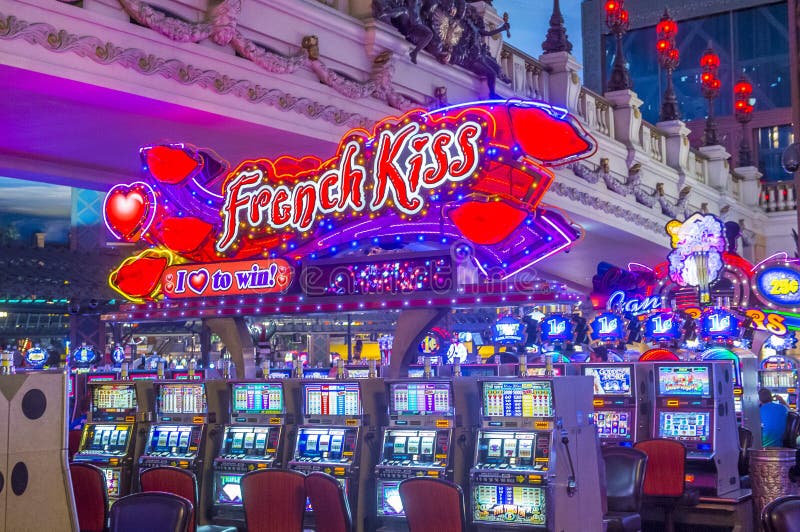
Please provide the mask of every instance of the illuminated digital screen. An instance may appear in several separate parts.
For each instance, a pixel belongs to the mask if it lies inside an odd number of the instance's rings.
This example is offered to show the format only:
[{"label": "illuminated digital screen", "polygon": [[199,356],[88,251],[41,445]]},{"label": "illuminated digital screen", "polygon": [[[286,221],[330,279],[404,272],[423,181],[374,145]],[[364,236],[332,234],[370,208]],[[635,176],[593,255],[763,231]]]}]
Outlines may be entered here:
[{"label": "illuminated digital screen", "polygon": [[787,371],[763,371],[759,373],[761,383],[762,387],[771,388],[794,388],[796,385],[796,373],[792,369]]},{"label": "illuminated digital screen", "polygon": [[189,383],[171,384],[161,384],[159,388],[159,410],[161,413],[174,414],[205,414],[207,411],[207,405],[205,389],[205,385],[201,383]]},{"label": "illuminated digital screen", "polygon": [[131,425],[97,424],[89,423],[85,427],[80,451],[92,454],[110,454],[125,453],[127,449],[130,436]]},{"label": "illuminated digital screen", "polygon": [[709,372],[709,368],[705,366],[660,366],[658,369],[659,391],[659,395],[664,396],[676,396],[685,395],[705,397],[710,397],[711,392],[710,387]]},{"label": "illuminated digital screen", "polygon": [[418,383],[391,383],[390,388],[390,413],[400,415],[452,415],[452,401],[450,384],[445,382],[420,382]]},{"label": "illuminated digital screen", "polygon": [[473,486],[473,517],[476,522],[486,523],[521,524],[535,526],[546,526],[546,496],[544,488],[531,486],[483,484]]},{"label": "illuminated digital screen", "polygon": [[347,377],[353,379],[364,379],[369,378],[369,368],[347,368]]},{"label": "illuminated digital screen", "polygon": [[[526,370],[526,375],[530,377],[542,377],[547,376],[546,370],[547,370],[546,366],[528,366]],[[559,376],[563,375],[564,370],[562,365],[553,365],[552,370],[552,376]]]},{"label": "illuminated digital screen", "polygon": [[535,470],[546,471],[548,467],[549,445],[546,439],[542,439],[537,442],[537,434],[533,432],[487,431],[480,431],[477,446],[477,468],[496,468],[506,470]]},{"label": "illuminated digital screen", "polygon": [[447,430],[423,430],[387,429],[384,436],[384,444],[381,463],[385,465],[397,465],[401,462],[412,467],[429,467],[435,465],[444,465],[448,456],[450,435]]},{"label": "illuminated digital screen", "polygon": [[120,489],[121,469],[117,468],[100,468],[104,475],[108,494],[109,497],[119,497],[120,493]]},{"label": "illuminated digital screen", "polygon": [[220,455],[236,455],[241,458],[256,457],[261,458],[274,456],[278,443],[280,432],[278,427],[262,426],[246,426],[226,425]]},{"label": "illuminated digital screen", "polygon": [[498,366],[493,364],[472,364],[468,365],[461,365],[461,374],[465,377],[493,377],[498,375]]},{"label": "illuminated digital screen", "polygon": [[631,396],[631,366],[583,366],[583,375],[594,377],[594,395],[618,395]]},{"label": "illuminated digital screen", "polygon": [[244,473],[221,473],[217,472],[215,478],[215,496],[217,504],[242,505],[241,478]]},{"label": "illuminated digital screen", "polygon": [[283,401],[283,386],[279,383],[239,383],[232,385],[233,409],[234,415],[259,414],[281,414],[284,408]]},{"label": "illuminated digital screen", "polygon": [[137,408],[137,398],[135,384],[111,384],[95,385],[90,387],[92,391],[92,410],[93,416],[104,413],[118,413],[122,414],[127,413],[134,415]]},{"label": "illuminated digital screen", "polygon": [[629,440],[632,436],[630,425],[632,418],[632,414],[624,411],[602,410],[594,411],[593,418],[600,438],[617,438]]},{"label": "illuminated digital screen", "polygon": [[483,382],[483,411],[485,416],[492,417],[552,417],[553,413],[551,381],[527,381],[520,382],[509,381],[505,382]]},{"label": "illuminated digital screen", "polygon": [[151,426],[150,437],[148,441],[145,454],[160,453],[168,453],[171,455],[196,455],[200,444],[200,439],[202,435],[202,425],[197,424],[195,425],[155,425]]},{"label": "illuminated digital screen", "polygon": [[354,457],[357,443],[357,430],[353,428],[319,428],[301,427],[297,437],[295,452],[295,460],[330,461],[343,463],[352,461]]},{"label": "illuminated digital screen", "polygon": [[404,515],[402,502],[399,493],[399,485],[400,481],[380,480],[378,488],[378,514],[384,516],[399,516]]},{"label": "illuminated digital screen", "polygon": [[710,428],[710,412],[659,411],[659,437],[673,439],[691,441],[707,441],[709,436]]},{"label": "illuminated digital screen", "polygon": [[359,416],[363,413],[358,383],[308,383],[303,385],[304,393],[305,415],[310,416],[320,415]]}]

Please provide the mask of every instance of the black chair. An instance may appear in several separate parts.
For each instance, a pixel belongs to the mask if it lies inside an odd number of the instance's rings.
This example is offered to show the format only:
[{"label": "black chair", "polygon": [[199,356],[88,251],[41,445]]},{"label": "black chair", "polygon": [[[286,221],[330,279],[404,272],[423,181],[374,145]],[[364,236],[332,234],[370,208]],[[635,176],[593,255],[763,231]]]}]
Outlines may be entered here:
[{"label": "black chair", "polygon": [[119,499],[111,506],[109,532],[139,532],[143,531],[154,532],[186,532],[191,514],[193,510],[191,503],[187,499],[172,494],[160,492],[146,492],[133,494]]},{"label": "black chair", "polygon": [[752,446],[753,438],[753,432],[742,426],[738,427],[739,443],[739,449],[738,470],[740,478],[740,485],[742,489],[750,489],[749,463],[750,459],[750,450]]},{"label": "black chair", "polygon": [[783,442],[783,447],[790,448],[797,448],[797,439],[800,434],[800,414],[790,411],[787,415],[786,431],[784,434]]},{"label": "black chair", "polygon": [[800,496],[796,495],[792,495],[779,498],[772,501],[763,509],[761,516],[762,525],[765,532],[795,532],[800,531]]},{"label": "black chair", "polygon": [[620,447],[605,447],[601,450],[605,465],[607,512],[603,519],[608,523],[607,532],[638,532],[642,529],[641,509],[646,467],[648,457],[644,452],[630,448]]}]

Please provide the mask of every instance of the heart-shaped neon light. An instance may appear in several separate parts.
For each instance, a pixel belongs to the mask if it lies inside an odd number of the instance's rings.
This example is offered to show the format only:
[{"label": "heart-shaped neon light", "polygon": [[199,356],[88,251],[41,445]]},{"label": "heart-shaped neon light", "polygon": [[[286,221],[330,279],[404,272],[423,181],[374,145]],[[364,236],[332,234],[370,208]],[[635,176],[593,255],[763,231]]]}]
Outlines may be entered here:
[{"label": "heart-shaped neon light", "polygon": [[209,276],[208,271],[204,268],[202,268],[188,275],[188,287],[197,294],[200,295],[205,291],[209,281]]},{"label": "heart-shaped neon light", "polygon": [[156,210],[156,198],[154,190],[145,182],[136,182],[129,185],[117,185],[112,188],[105,197],[103,211],[106,224],[109,229],[116,238],[131,241],[137,241],[141,235],[147,231],[152,223]]}]

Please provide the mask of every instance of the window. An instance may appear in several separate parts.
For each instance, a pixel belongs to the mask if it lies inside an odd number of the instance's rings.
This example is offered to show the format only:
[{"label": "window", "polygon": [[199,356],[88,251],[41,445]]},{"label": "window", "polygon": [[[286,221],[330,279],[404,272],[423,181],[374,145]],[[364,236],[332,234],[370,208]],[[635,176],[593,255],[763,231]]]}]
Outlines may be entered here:
[{"label": "window", "polygon": [[794,140],[794,136],[791,125],[781,125],[756,129],[758,146],[758,163],[759,169],[763,175],[762,179],[765,181],[778,181],[791,179],[791,175],[784,171],[781,164],[781,156],[783,152]]}]

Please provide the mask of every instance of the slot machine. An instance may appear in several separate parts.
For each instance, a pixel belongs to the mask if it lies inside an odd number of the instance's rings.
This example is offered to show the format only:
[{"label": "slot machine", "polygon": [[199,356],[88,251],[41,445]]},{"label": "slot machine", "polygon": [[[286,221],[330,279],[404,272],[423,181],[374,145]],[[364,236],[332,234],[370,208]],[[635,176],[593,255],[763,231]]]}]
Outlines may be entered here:
[{"label": "slot machine", "polygon": [[[388,382],[389,414],[389,425],[384,431],[381,455],[375,470],[377,493],[377,519],[388,528],[405,521],[398,488],[402,480],[417,476],[426,476],[445,479],[462,483],[466,479],[454,479],[454,464],[465,454],[462,449],[454,445],[457,420],[454,408],[453,383],[449,380],[404,380]],[[463,427],[458,426],[459,432],[463,432]]]},{"label": "slot machine", "polygon": [[767,388],[775,395],[781,397],[786,403],[792,411],[797,411],[797,368],[796,362],[792,358],[781,355],[773,355],[763,359],[758,374],[760,388]]},{"label": "slot machine", "polygon": [[87,384],[99,382],[108,382],[117,380],[119,378],[119,374],[113,371],[101,372],[97,371],[93,371],[86,374],[86,380]]},{"label": "slot machine", "polygon": [[290,426],[294,424],[294,417],[287,413],[287,401],[291,395],[284,392],[285,380],[230,382],[230,423],[224,426],[220,449],[213,463],[214,475],[214,494],[212,514],[217,521],[244,521],[240,483],[242,475],[252,470],[285,466],[287,442],[291,433]]},{"label": "slot machine", "polygon": [[88,462],[100,468],[105,475],[110,503],[117,499],[130,493],[135,483],[137,468],[137,461],[143,449],[144,442],[142,437],[146,432],[146,424],[153,409],[153,396],[152,387],[147,383],[121,382],[100,382],[88,383],[90,406],[86,425],[83,430],[79,448],[73,459],[77,462]]},{"label": "slot machine", "polygon": [[[288,468],[306,473],[321,471],[334,476],[344,487],[352,511],[355,530],[360,531],[371,529],[366,522],[375,514],[374,468],[380,451],[378,437],[380,428],[386,424],[386,405],[384,384],[382,379],[364,379],[359,380],[301,381],[302,424],[298,426],[293,455],[288,464]],[[310,506],[306,515],[309,522],[313,522],[316,518]]]},{"label": "slot machine", "polygon": [[[733,368],[730,361],[715,362],[655,363],[654,368],[656,381],[655,404],[653,419],[653,437],[678,440],[686,446],[686,469],[687,481],[698,488],[702,495],[721,496],[739,489],[738,458],[739,454],[737,426],[733,403]],[[760,439],[760,431],[753,436]]]},{"label": "slot machine", "polygon": [[478,530],[497,530],[509,527],[523,527],[545,530],[602,530],[602,522],[596,430],[589,422],[592,405],[592,380],[582,376],[565,376],[556,378],[525,378],[480,380],[482,415],[470,477],[471,481],[470,492],[472,523]]},{"label": "slot machine", "polygon": [[702,361],[730,360],[733,364],[734,385],[733,389],[734,399],[734,407],[738,424],[747,428],[753,432],[754,436],[760,433],[760,405],[758,401],[758,362],[754,354],[748,350],[738,349],[729,349],[722,347],[712,347],[703,352]]},{"label": "slot machine", "polygon": [[642,363],[638,364],[616,363],[611,364],[599,363],[581,364],[581,370],[583,375],[592,377],[594,383],[593,418],[602,445],[618,445],[630,447],[638,441],[650,438],[650,415],[653,403],[653,390],[651,384],[654,378],[653,365]]}]

